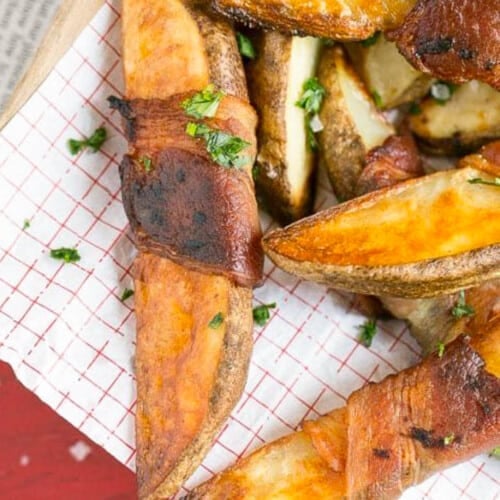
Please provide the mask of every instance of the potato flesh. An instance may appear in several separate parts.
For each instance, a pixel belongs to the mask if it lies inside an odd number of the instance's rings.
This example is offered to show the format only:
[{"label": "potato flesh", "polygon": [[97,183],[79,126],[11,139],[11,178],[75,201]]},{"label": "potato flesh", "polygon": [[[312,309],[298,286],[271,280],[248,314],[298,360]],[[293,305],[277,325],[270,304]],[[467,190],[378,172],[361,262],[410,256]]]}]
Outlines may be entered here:
[{"label": "potato flesh", "polygon": [[337,68],[340,87],[345,99],[347,110],[352,120],[367,151],[382,144],[389,136],[394,134],[394,129],[382,116],[378,111],[373,102],[369,97],[357,78],[353,78],[353,73],[346,65],[345,59],[338,57],[337,64]]},{"label": "potato flesh", "polygon": [[470,179],[479,177],[492,180],[491,176],[470,167],[434,174],[365,196],[345,210],[340,210],[336,216],[321,215],[289,228],[287,238],[281,236],[275,251],[286,257],[300,262],[312,261],[322,264],[378,266],[404,264],[458,254],[500,242],[500,188],[468,183]]},{"label": "potato flesh", "polygon": [[431,98],[421,104],[422,111],[419,115],[412,116],[410,122],[412,130],[421,137],[437,139],[442,138],[450,138],[457,134],[470,134],[476,136],[486,135],[491,138],[495,136],[500,136],[500,93],[488,85],[478,81],[472,81],[460,86],[453,94],[450,100],[443,105]]},{"label": "potato flesh", "polygon": [[288,72],[288,84],[285,114],[286,126],[286,156],[287,174],[292,203],[298,203],[303,196],[304,190],[309,181],[314,160],[313,155],[308,143],[306,131],[305,111],[296,105],[302,94],[304,83],[315,74],[321,43],[319,39],[310,37],[293,37]]},{"label": "potato flesh", "polygon": [[378,93],[384,110],[421,97],[427,92],[431,79],[411,66],[399,52],[395,44],[387,40],[381,34],[375,44],[366,48],[359,44],[348,44],[347,48],[355,66],[363,79],[369,91]]}]

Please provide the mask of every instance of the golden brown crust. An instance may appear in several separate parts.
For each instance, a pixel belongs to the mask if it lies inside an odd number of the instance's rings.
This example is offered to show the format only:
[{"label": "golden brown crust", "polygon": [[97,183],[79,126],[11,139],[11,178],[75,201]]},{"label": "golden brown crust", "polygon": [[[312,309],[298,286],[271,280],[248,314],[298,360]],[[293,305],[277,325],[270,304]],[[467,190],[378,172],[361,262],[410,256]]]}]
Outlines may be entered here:
[{"label": "golden brown crust", "polygon": [[[500,254],[499,229],[495,227],[498,216],[498,188],[468,183],[474,177],[488,177],[488,168],[495,171],[498,167],[478,156],[463,160],[481,169],[470,168],[433,174],[372,193],[319,213],[283,229],[274,230],[263,238],[264,250],[278,266],[301,277],[358,293],[416,298],[430,297],[458,291],[500,276]],[[470,229],[479,224],[483,229],[480,233]],[[422,210],[426,213],[426,224],[421,224]],[[402,200],[412,198],[409,206]],[[478,186],[489,190],[477,191]],[[457,234],[464,235],[457,241]],[[478,222],[484,216],[483,223]]]},{"label": "golden brown crust", "polygon": [[[250,332],[252,328],[251,301],[251,290],[234,286],[225,278],[190,271],[168,260],[149,254],[140,254],[135,265],[135,285],[137,328],[136,370],[138,389],[136,432],[137,436],[137,461],[139,494],[140,498],[160,498],[173,494],[193,471],[208,449],[222,421],[226,419],[243,390],[252,344]],[[216,329],[209,324],[218,313],[224,319]]]},{"label": "golden brown crust", "polygon": [[483,81],[500,90],[500,9],[497,0],[420,0],[399,28],[387,34],[388,38],[396,42],[400,51],[417,69],[441,79],[458,83],[473,79]]},{"label": "golden brown crust", "polygon": [[218,11],[228,16],[251,26],[256,25],[264,28],[275,29],[290,34],[308,35],[339,40],[362,40],[367,38],[377,31],[383,31],[399,26],[407,14],[415,4],[415,0],[397,0],[389,2],[381,0],[350,0],[343,2],[336,0],[329,0],[325,1],[313,0],[306,2],[302,0],[213,0],[213,4]]}]

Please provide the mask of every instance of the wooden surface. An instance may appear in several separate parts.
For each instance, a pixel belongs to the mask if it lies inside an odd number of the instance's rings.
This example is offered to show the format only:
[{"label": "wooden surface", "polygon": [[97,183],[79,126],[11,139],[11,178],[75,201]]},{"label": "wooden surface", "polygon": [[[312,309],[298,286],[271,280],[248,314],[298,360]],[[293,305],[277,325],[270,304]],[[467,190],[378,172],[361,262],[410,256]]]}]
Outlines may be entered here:
[{"label": "wooden surface", "polygon": [[88,24],[103,4],[105,0],[63,0],[59,9],[51,25],[30,66],[13,93],[3,113],[0,117],[0,131],[4,127],[45,79],[55,65],[71,46],[75,39]]},{"label": "wooden surface", "polygon": [[[64,420],[17,381],[10,367],[0,361],[0,400],[1,414],[0,437],[0,498],[7,500],[58,500],[62,499],[81,500],[131,500],[136,498],[136,483],[134,474]],[[84,443],[92,449],[84,460],[77,462],[68,449],[79,442]]]}]

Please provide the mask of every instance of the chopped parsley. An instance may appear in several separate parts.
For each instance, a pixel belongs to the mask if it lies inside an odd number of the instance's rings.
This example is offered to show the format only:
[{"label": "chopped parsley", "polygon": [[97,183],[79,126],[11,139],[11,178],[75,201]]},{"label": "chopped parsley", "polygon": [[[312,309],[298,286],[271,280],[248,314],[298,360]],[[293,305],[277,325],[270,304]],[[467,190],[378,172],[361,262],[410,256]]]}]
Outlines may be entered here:
[{"label": "chopped parsley", "polygon": [[121,302],[125,302],[126,300],[134,295],[134,290],[133,290],[126,288],[125,288],[120,298]]},{"label": "chopped parsley", "polygon": [[474,316],[475,312],[474,308],[466,303],[465,296],[465,291],[463,290],[459,292],[459,296],[457,302],[453,308],[452,313],[453,317],[459,319],[465,317]]},{"label": "chopped parsley", "polygon": [[199,119],[207,117],[214,117],[221,101],[224,96],[224,93],[216,90],[214,85],[210,84],[203,90],[195,94],[190,98],[183,101],[182,106],[186,114],[189,116]]},{"label": "chopped parsley", "polygon": [[378,108],[382,108],[383,104],[383,103],[382,99],[380,95],[376,90],[372,90],[372,92],[371,94],[376,107]]},{"label": "chopped parsley", "polygon": [[480,184],[498,187],[500,187],[500,177],[495,177],[493,181],[489,181],[478,177],[470,179],[467,181],[471,184]]},{"label": "chopped parsley", "polygon": [[439,358],[442,358],[444,354],[445,350],[445,344],[441,341],[436,344],[436,352]]},{"label": "chopped parsley", "polygon": [[224,320],[224,317],[222,313],[220,312],[214,316],[210,322],[209,321],[208,327],[212,329],[218,329],[222,324]]},{"label": "chopped parsley", "polygon": [[455,436],[454,433],[450,433],[450,434],[446,436],[443,438],[443,442],[444,446],[448,446],[452,444],[455,440]]},{"label": "chopped parsley", "polygon": [[439,104],[443,105],[450,100],[453,94],[457,88],[457,85],[441,81],[439,81],[434,83],[431,87],[430,92],[431,97]]},{"label": "chopped parsley", "polygon": [[92,149],[93,152],[98,152],[107,138],[107,130],[103,127],[99,127],[101,128],[96,129],[93,134],[89,137],[81,140],[71,139],[68,140],[68,148],[71,154],[75,155],[88,148]]},{"label": "chopped parsley", "polygon": [[421,114],[422,110],[420,105],[416,102],[412,102],[409,108],[409,113],[414,116]]},{"label": "chopped parsley", "polygon": [[248,156],[241,155],[241,152],[251,144],[240,138],[219,130],[212,129],[206,125],[191,122],[187,124],[186,133],[191,136],[197,138],[203,138],[206,142],[207,150],[213,161],[226,168],[242,168],[249,160]]},{"label": "chopped parsley", "polygon": [[75,248],[66,248],[62,247],[57,249],[51,249],[50,256],[54,259],[58,260],[62,260],[66,263],[73,263],[77,262],[81,260],[81,258],[78,252]]},{"label": "chopped parsley", "polygon": [[153,164],[152,159],[146,156],[141,156],[139,159],[139,163],[144,169],[148,174],[152,169],[153,167]]},{"label": "chopped parsley", "polygon": [[360,334],[359,340],[365,347],[371,347],[373,339],[377,333],[376,320],[367,320],[363,325],[359,325]]},{"label": "chopped parsley", "polygon": [[241,55],[249,59],[254,59],[256,56],[256,52],[254,47],[250,39],[246,36],[239,32],[236,33],[236,34],[239,51]]},{"label": "chopped parsley", "polygon": [[321,108],[326,92],[325,88],[322,86],[317,77],[312,77],[305,81],[302,94],[300,98],[296,103],[296,106],[303,109],[306,115],[306,126],[308,143],[311,149],[313,150],[317,149],[317,142],[314,134],[323,128],[318,126],[321,122],[318,116],[318,114]]},{"label": "chopped parsley", "polygon": [[276,303],[272,303],[268,304],[265,304],[258,306],[253,309],[253,318],[255,323],[259,326],[264,326],[270,318],[270,309],[276,308]]},{"label": "chopped parsley", "polygon": [[375,32],[372,36],[360,42],[363,47],[369,47],[375,45],[379,38],[381,34],[381,32]]},{"label": "chopped parsley", "polygon": [[252,168],[252,176],[255,181],[259,176],[260,174],[260,165],[256,164],[254,164]]},{"label": "chopped parsley", "polygon": [[500,446],[498,446],[491,450],[491,452],[489,454],[490,457],[494,457],[495,458],[500,459]]},{"label": "chopped parsley", "polygon": [[31,224],[30,220],[29,219],[25,219],[23,225],[23,229],[24,231],[30,228]]}]

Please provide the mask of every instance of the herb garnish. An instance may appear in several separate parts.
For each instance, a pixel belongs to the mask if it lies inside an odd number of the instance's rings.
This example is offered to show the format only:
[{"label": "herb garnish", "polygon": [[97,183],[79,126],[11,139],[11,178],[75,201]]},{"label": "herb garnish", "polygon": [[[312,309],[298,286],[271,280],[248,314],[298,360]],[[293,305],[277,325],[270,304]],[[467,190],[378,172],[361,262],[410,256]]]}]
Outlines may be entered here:
[{"label": "herb garnish", "polygon": [[214,85],[210,84],[203,90],[195,94],[190,98],[183,101],[182,106],[187,115],[199,119],[207,117],[214,117],[221,101],[225,94],[221,91],[217,91]]},{"label": "herb garnish", "polygon": [[297,107],[304,109],[306,116],[307,137],[310,148],[313,150],[317,149],[317,143],[314,134],[322,129],[314,125],[322,122],[319,119],[318,114],[321,108],[326,92],[325,88],[322,86],[317,77],[312,77],[305,81],[301,98],[295,103]]},{"label": "herb garnish", "polygon": [[444,446],[448,446],[452,444],[454,442],[455,438],[455,437],[454,433],[451,433],[443,438],[443,442]]},{"label": "herb garnish", "polygon": [[382,97],[380,95],[376,90],[372,90],[372,92],[371,94],[376,107],[380,109],[383,105]]},{"label": "herb garnish", "polygon": [[256,56],[256,52],[254,47],[250,39],[246,36],[239,32],[236,33],[236,34],[239,51],[241,55],[249,59],[254,59]]},{"label": "herb garnish", "polygon": [[430,90],[430,94],[435,101],[442,105],[443,105],[450,100],[453,94],[457,88],[457,85],[456,85],[442,81],[438,81],[432,85]]},{"label": "herb garnish", "polygon": [[369,47],[375,45],[375,44],[378,40],[381,34],[381,32],[375,32],[372,36],[360,42],[363,47]]},{"label": "herb garnish", "polygon": [[466,303],[465,296],[465,291],[463,290],[459,292],[459,296],[456,305],[452,308],[452,316],[458,319],[465,317],[474,316],[475,312],[474,308]]},{"label": "herb garnish", "polygon": [[498,187],[500,187],[500,177],[495,177],[493,181],[489,181],[478,177],[470,179],[467,181],[471,184],[480,184]]},{"label": "herb garnish", "polygon": [[276,303],[272,303],[268,304],[265,304],[258,306],[253,309],[253,318],[255,323],[259,326],[264,326],[270,318],[270,309],[276,308]]},{"label": "herb garnish", "polygon": [[239,168],[244,166],[249,160],[249,156],[242,156],[240,153],[251,144],[240,138],[219,130],[212,129],[206,125],[191,122],[187,124],[186,133],[191,136],[197,138],[203,138],[206,142],[207,150],[213,161],[226,168]]},{"label": "herb garnish", "polygon": [[120,298],[121,302],[125,302],[126,300],[134,295],[134,290],[133,290],[126,288],[125,288]]},{"label": "herb garnish", "polygon": [[23,225],[23,231],[24,231],[30,228],[31,224],[31,223],[29,219],[25,219]]},{"label": "herb garnish", "polygon": [[494,448],[489,454],[490,457],[494,457],[498,459],[500,459],[500,446],[498,446]]},{"label": "herb garnish", "polygon": [[445,350],[445,344],[441,341],[436,344],[436,352],[439,358],[442,358],[444,354]]},{"label": "herb garnish", "polygon": [[212,329],[218,329],[222,324],[224,320],[224,317],[222,313],[220,312],[214,316],[210,322],[209,321],[208,327]]},{"label": "herb garnish", "polygon": [[152,159],[146,156],[141,156],[139,159],[139,163],[144,169],[148,174],[152,169],[153,167],[153,164]]},{"label": "herb garnish", "polygon": [[367,320],[363,325],[359,325],[358,327],[360,331],[359,341],[366,347],[370,347],[375,336],[377,332],[376,320]]},{"label": "herb garnish", "polygon": [[62,260],[66,263],[74,263],[81,260],[81,258],[78,252],[75,248],[66,248],[62,247],[57,249],[51,249],[50,254],[51,257],[57,260]]},{"label": "herb garnish", "polygon": [[422,110],[420,105],[416,102],[412,102],[409,109],[409,113],[414,116],[421,114]]},{"label": "herb garnish", "polygon": [[107,130],[103,127],[99,127],[101,128],[96,129],[93,134],[89,137],[81,140],[71,139],[68,140],[68,148],[71,154],[75,155],[87,148],[91,148],[95,152],[99,151],[101,147],[107,138]]}]

